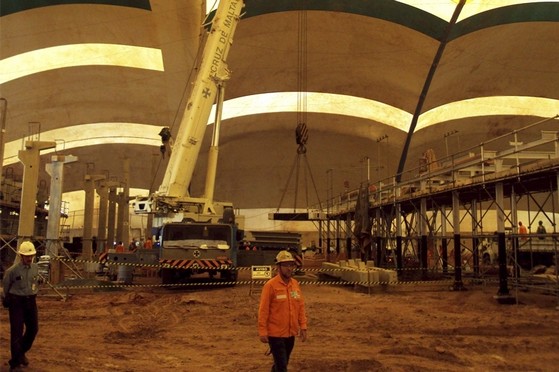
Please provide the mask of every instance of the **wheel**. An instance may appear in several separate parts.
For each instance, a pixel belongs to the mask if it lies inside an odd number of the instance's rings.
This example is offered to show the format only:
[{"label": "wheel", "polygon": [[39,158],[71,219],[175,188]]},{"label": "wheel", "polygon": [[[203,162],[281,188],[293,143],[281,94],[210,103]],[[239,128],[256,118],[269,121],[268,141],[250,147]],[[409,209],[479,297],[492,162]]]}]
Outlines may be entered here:
[{"label": "wheel", "polygon": [[175,282],[175,278],[174,271],[173,269],[163,268],[162,268],[160,272],[161,277],[162,281],[162,284],[174,284]]},{"label": "wheel", "polygon": [[236,281],[238,277],[238,271],[236,270],[224,270],[223,272],[222,270],[220,275],[222,279],[229,281]]}]

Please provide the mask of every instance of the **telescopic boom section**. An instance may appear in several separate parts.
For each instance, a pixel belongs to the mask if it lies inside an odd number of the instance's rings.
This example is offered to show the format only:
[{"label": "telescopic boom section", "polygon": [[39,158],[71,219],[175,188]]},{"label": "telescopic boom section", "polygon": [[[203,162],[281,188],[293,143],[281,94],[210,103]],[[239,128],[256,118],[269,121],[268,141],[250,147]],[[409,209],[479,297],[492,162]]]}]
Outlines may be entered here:
[{"label": "telescopic boom section", "polygon": [[230,76],[226,60],[235,30],[239,20],[241,11],[244,5],[242,0],[221,0],[212,23],[211,29],[207,38],[199,68],[185,112],[182,118],[178,132],[163,181],[157,194],[172,197],[188,197],[188,187],[191,181],[212,107],[217,97],[218,86],[222,85]]}]

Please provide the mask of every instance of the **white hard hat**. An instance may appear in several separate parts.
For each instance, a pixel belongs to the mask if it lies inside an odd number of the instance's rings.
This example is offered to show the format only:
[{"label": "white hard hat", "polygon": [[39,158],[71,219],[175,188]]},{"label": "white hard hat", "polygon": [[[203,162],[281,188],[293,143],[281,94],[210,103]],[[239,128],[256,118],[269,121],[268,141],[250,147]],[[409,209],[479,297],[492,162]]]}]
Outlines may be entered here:
[{"label": "white hard hat", "polygon": [[283,250],[278,253],[276,257],[276,263],[289,262],[295,262],[295,259],[294,259],[292,254],[288,251]]},{"label": "white hard hat", "polygon": [[32,242],[28,241],[24,241],[20,246],[18,250],[18,254],[25,256],[31,256],[36,254],[36,250],[35,247]]}]

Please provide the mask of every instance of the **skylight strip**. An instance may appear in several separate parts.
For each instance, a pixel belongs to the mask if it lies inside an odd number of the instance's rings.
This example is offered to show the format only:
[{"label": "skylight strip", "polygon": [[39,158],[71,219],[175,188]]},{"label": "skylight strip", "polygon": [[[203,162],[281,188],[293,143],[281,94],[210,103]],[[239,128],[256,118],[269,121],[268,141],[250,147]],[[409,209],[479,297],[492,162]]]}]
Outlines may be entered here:
[{"label": "skylight strip", "polygon": [[159,49],[127,45],[94,43],[80,44],[63,45],[34,50],[0,60],[0,84],[33,74],[55,69],[80,66],[96,65],[117,66],[162,71],[164,67],[162,53]]},{"label": "skylight strip", "polygon": [[416,131],[444,122],[472,117],[503,115],[524,116],[551,117],[559,114],[559,100],[547,98],[520,96],[496,96],[492,97],[481,97],[453,102],[434,108],[422,114],[419,119]]},{"label": "skylight strip", "polygon": [[[357,117],[382,123],[407,132],[412,115],[405,111],[377,101],[345,95],[325,93],[306,92],[306,108],[308,113],[322,113]],[[284,112],[296,112],[298,100],[301,94],[297,92],[277,92],[246,96],[233,99],[224,102],[222,118],[224,120],[243,116]],[[215,117],[215,104],[208,122],[212,124]]]}]

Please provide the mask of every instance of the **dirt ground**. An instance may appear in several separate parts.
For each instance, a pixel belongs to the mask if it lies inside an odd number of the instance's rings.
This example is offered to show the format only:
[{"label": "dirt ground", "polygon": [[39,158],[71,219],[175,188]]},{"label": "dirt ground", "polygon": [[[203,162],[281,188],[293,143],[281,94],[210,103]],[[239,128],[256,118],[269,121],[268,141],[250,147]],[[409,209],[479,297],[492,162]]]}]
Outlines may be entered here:
[{"label": "dirt ground", "polygon": [[[518,292],[519,304],[503,305],[495,300],[496,286],[466,284],[466,291],[450,291],[446,285],[402,285],[374,289],[371,293],[349,286],[310,283],[313,275],[306,274],[302,288],[306,299],[309,322],[309,339],[304,343],[297,341],[290,363],[290,371],[556,371],[559,364],[559,314],[557,297],[534,292]],[[267,346],[259,342],[256,329],[259,288],[244,284],[228,287],[201,286],[172,289],[146,285],[158,278],[139,278],[133,282],[147,286],[116,289],[71,289],[66,300],[45,291],[38,299],[40,315],[40,330],[33,348],[27,355],[30,361],[27,371],[270,371],[272,356],[266,356]],[[0,311],[0,370],[7,371],[6,363],[9,357],[9,327],[7,310]]]}]

